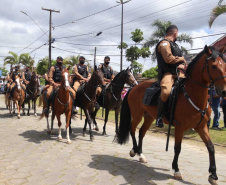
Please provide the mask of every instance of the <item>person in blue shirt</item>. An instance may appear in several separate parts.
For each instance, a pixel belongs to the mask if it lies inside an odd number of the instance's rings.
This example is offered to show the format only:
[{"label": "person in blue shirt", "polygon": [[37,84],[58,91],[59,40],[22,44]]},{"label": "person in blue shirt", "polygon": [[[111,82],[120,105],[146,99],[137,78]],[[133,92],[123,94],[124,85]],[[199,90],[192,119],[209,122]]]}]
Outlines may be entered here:
[{"label": "person in blue shirt", "polygon": [[223,115],[224,127],[222,128],[226,128],[226,97],[222,98],[222,105]]},{"label": "person in blue shirt", "polygon": [[212,89],[210,94],[212,97],[212,102],[211,106],[212,105],[211,107],[214,113],[213,124],[212,129],[218,130],[219,128],[220,111],[220,104],[221,100],[220,96],[216,93],[215,89]]}]

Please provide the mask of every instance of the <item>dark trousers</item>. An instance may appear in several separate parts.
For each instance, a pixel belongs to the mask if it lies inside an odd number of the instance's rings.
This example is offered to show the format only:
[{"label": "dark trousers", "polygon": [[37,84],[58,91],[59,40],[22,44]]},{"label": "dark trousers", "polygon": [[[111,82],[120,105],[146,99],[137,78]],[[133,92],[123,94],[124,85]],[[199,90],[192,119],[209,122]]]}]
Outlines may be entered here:
[{"label": "dark trousers", "polygon": [[222,105],[223,114],[224,126],[225,128],[226,126],[226,105]]}]

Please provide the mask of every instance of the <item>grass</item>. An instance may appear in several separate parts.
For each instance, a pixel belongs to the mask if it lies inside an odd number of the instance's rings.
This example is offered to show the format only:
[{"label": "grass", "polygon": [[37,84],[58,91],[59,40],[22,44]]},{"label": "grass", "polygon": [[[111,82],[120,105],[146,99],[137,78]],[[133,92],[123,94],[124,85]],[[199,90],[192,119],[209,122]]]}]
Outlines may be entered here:
[{"label": "grass", "polygon": [[[211,129],[212,125],[212,119],[210,126],[211,124],[209,131],[211,139],[213,143],[226,146],[226,130],[225,128],[221,130],[215,130]],[[189,130],[185,132],[184,137],[185,138],[187,138],[201,141],[201,139],[199,135],[194,131],[190,130]],[[158,132],[167,133],[168,131],[168,125],[165,125],[164,128],[156,128],[155,126],[155,122],[153,122],[153,123],[149,130],[153,131],[154,132]],[[108,121],[110,121],[114,122],[115,120],[115,116],[114,111],[110,111],[108,119]],[[102,117],[102,108],[98,111],[97,116],[97,118],[102,119],[104,119],[104,117]],[[224,121],[220,120],[219,125],[220,128],[224,126],[223,122]],[[174,135],[175,128],[173,127],[171,127],[171,134]],[[143,120],[142,120],[138,127],[141,127]],[[120,119],[119,120],[120,122]]]}]

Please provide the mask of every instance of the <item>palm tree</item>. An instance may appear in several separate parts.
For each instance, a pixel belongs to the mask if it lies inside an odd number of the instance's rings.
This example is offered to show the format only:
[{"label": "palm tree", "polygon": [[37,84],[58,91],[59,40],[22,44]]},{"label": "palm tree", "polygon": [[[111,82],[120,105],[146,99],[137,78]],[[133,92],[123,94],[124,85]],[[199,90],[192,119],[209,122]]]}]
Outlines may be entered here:
[{"label": "palm tree", "polygon": [[221,4],[223,0],[220,0],[218,4],[218,6],[217,6],[212,10],[211,15],[209,21],[209,27],[211,28],[212,25],[216,18],[221,15],[225,13],[226,13],[226,7],[225,3],[224,5]]},{"label": "palm tree", "polygon": [[19,63],[19,56],[15,53],[11,51],[9,51],[9,55],[10,54],[13,56],[8,56],[4,58],[4,65],[10,64],[10,68],[12,68],[13,65],[18,65]]},{"label": "palm tree", "polygon": [[25,66],[28,66],[31,71],[33,71],[33,67],[35,62],[33,58],[27,53],[24,53],[20,55],[19,59],[19,63]]},{"label": "palm tree", "polygon": [[73,67],[75,65],[79,63],[79,59],[80,55],[77,56],[73,55],[69,57],[68,57],[64,60],[64,64],[67,65],[67,64]]},{"label": "palm tree", "polygon": [[[150,38],[144,43],[144,47],[151,47],[156,46],[158,42],[162,40],[165,36],[166,30],[172,23],[171,21],[167,21],[155,20],[151,25],[152,27],[156,27],[157,28],[152,34]],[[192,46],[193,45],[193,41],[191,37],[188,35],[184,33],[180,34],[177,39],[179,42],[183,42],[188,43]],[[153,62],[156,58],[155,48],[152,53],[152,58]],[[185,53],[187,53],[187,50],[183,47],[182,46],[182,51]]]},{"label": "palm tree", "polygon": [[46,57],[44,58],[39,60],[37,66],[36,70],[38,74],[42,75],[46,73],[48,69],[49,62],[48,57]]}]

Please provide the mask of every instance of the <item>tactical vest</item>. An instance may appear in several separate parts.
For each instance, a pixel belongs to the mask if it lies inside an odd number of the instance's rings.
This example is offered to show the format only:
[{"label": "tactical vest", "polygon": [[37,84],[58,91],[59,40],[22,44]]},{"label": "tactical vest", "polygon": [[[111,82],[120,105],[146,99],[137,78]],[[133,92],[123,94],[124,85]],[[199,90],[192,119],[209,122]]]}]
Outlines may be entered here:
[{"label": "tactical vest", "polygon": [[31,79],[31,73],[28,71],[27,73],[25,70],[24,74],[25,72],[25,79],[28,81],[32,80]]},{"label": "tactical vest", "polygon": [[104,78],[109,79],[111,79],[111,77],[113,74],[111,67],[109,66],[106,67],[103,63],[102,65],[102,69],[104,69],[102,71],[104,75]]},{"label": "tactical vest", "polygon": [[82,77],[87,78],[88,76],[87,66],[86,65],[80,66],[78,63],[77,66],[78,72]]},{"label": "tactical vest", "polygon": [[[54,82],[61,82],[61,75],[62,71],[61,71],[59,66],[57,64],[53,67],[55,68],[55,73],[54,71],[53,78]],[[62,69],[63,69],[66,67],[62,65]]]},{"label": "tactical vest", "polygon": [[164,41],[164,40],[169,42],[170,43],[172,55],[175,56],[182,57],[182,52],[178,45],[176,43],[166,39],[161,40],[157,45],[156,48],[156,53],[158,65],[158,70],[162,70],[162,77],[164,73],[169,72],[172,74],[176,74],[176,67],[182,63],[170,64],[166,63],[163,58],[161,54],[158,51],[158,47],[161,42]]}]

